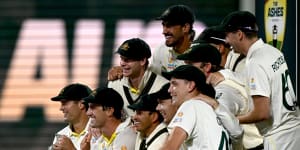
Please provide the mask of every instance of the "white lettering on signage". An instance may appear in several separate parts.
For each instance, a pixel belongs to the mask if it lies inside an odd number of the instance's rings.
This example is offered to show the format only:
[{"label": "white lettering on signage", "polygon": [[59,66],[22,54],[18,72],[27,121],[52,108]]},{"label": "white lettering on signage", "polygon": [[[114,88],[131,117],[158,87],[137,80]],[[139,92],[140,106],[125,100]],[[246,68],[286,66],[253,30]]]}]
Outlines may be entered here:
[{"label": "white lettering on signage", "polygon": [[[43,107],[45,116],[48,121],[63,121],[62,113],[59,111],[60,103],[51,101],[50,98],[57,95],[60,89],[69,83],[78,82],[86,84],[95,89],[98,84],[98,74],[101,70],[100,66],[103,47],[105,23],[101,20],[90,20],[84,19],[77,22],[75,26],[73,46],[73,54],[72,56],[70,78],[68,75],[68,59],[66,43],[65,28],[64,21],[59,19],[28,19],[23,22],[11,62],[4,85],[0,102],[0,119],[8,121],[17,121],[22,118],[26,107],[33,106]],[[162,34],[161,21],[154,21],[150,22],[146,25],[142,20],[118,20],[117,25],[113,53],[122,42],[130,38],[136,37],[144,39],[150,46],[153,52],[159,45],[164,43],[164,38]],[[205,25],[198,21],[193,25],[198,35],[204,29]],[[112,62],[104,62],[109,64],[118,65],[119,60],[117,55],[113,55]]]}]

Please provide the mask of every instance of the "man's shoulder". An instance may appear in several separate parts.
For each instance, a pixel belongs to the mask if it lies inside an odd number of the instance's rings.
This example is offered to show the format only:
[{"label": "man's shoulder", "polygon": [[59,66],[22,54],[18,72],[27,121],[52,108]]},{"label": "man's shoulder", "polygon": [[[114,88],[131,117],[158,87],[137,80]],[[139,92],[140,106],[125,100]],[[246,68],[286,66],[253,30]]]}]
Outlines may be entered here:
[{"label": "man's shoulder", "polygon": [[68,135],[71,131],[70,127],[69,126],[68,124],[67,126],[58,131],[57,134],[66,135]]},{"label": "man's shoulder", "polygon": [[180,107],[181,109],[191,111],[195,110],[196,111],[206,111],[206,109],[212,109],[212,107],[203,101],[198,99],[192,98],[192,99],[184,101]]},{"label": "man's shoulder", "polygon": [[224,88],[228,89],[230,87],[231,89],[229,90],[236,90],[240,92],[246,96],[247,96],[246,89],[245,85],[241,84],[240,82],[235,80],[236,79],[226,79],[220,82],[220,83],[216,85],[216,88],[221,87],[219,88]]},{"label": "man's shoulder", "polygon": [[[161,75],[155,73],[157,77],[156,76],[157,79],[156,80],[161,82],[166,83],[170,81],[168,80]],[[153,71],[153,73],[154,73],[154,72]]]},{"label": "man's shoulder", "polygon": [[155,79],[151,88],[150,93],[158,91],[161,87],[169,82],[169,80],[168,80],[162,76],[157,74],[156,75],[156,79]]},{"label": "man's shoulder", "polygon": [[107,85],[110,89],[111,88],[119,87],[119,86],[124,84],[124,79],[125,81],[124,76],[123,78],[111,81],[110,80]]}]

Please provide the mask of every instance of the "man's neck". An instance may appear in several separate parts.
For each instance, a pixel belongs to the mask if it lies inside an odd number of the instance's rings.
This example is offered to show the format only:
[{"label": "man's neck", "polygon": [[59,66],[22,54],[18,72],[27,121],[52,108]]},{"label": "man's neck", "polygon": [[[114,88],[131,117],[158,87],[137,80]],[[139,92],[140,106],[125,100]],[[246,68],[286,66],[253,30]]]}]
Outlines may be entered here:
[{"label": "man's neck", "polygon": [[184,101],[183,102],[193,99],[193,98],[198,96],[200,93],[199,91],[198,93],[198,91],[194,89],[193,91],[185,95],[187,96],[184,97]]},{"label": "man's neck", "polygon": [[250,48],[253,44],[259,40],[259,38],[257,37],[253,37],[255,38],[247,39],[244,44],[244,48],[242,52],[243,55],[247,56],[247,54]]},{"label": "man's neck", "polygon": [[145,72],[147,71],[144,70],[140,71],[140,73],[136,76],[127,78],[129,79],[129,82],[130,86],[136,89],[138,89],[139,86],[141,82]]},{"label": "man's neck", "polygon": [[140,75],[139,77],[133,78],[129,78],[129,82],[131,86],[132,87],[136,89],[138,89],[140,83],[142,78]]},{"label": "man's neck", "polygon": [[107,138],[108,139],[110,139],[115,131],[116,131],[117,127],[120,125],[121,121],[122,120],[114,119],[116,118],[109,120],[109,124],[108,121],[105,126],[102,128],[101,129],[103,136]]},{"label": "man's neck", "polygon": [[87,116],[83,116],[85,117],[82,117],[79,119],[80,120],[74,123],[71,123],[70,126],[73,132],[80,134],[78,133],[80,133],[85,129],[89,119]]},{"label": "man's neck", "polygon": [[191,43],[189,39],[188,38],[184,38],[183,42],[182,43],[182,44],[174,46],[173,49],[176,53],[181,54],[182,54],[187,50],[190,48]]},{"label": "man's neck", "polygon": [[141,136],[144,138],[148,138],[150,134],[154,131],[159,124],[159,122],[155,122],[153,123],[152,123],[151,127],[146,130],[148,131],[141,132]]}]

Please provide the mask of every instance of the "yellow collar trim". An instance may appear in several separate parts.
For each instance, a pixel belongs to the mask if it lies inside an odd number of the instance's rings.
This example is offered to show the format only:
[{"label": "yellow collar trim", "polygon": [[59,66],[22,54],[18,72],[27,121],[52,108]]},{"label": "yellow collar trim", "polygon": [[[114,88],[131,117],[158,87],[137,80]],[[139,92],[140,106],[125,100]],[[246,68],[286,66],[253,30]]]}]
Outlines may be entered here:
[{"label": "yellow collar trim", "polygon": [[114,132],[111,137],[110,139],[109,139],[103,135],[102,135],[104,139],[107,143],[109,145],[113,142],[117,135],[116,132]]},{"label": "yellow collar trim", "polygon": [[130,92],[131,92],[138,95],[140,93],[139,89],[131,88],[130,87]]},{"label": "yellow collar trim", "polygon": [[80,136],[85,134],[86,132],[84,129],[83,131],[79,133],[79,134],[72,131],[71,134],[71,136],[75,136],[76,138],[80,137]]}]

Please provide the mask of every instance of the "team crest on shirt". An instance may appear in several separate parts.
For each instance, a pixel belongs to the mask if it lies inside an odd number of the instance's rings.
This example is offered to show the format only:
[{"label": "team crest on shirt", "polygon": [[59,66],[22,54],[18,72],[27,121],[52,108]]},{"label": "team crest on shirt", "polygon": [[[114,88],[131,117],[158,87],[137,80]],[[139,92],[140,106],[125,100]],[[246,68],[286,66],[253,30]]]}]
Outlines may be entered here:
[{"label": "team crest on shirt", "polygon": [[121,148],[121,150],[127,150],[127,149],[126,145],[122,145]]},{"label": "team crest on shirt", "polygon": [[183,112],[179,112],[176,116],[173,122],[175,123],[178,122],[182,122]]},{"label": "team crest on shirt", "polygon": [[251,78],[250,81],[249,86],[251,90],[256,90],[256,86],[254,78]]},{"label": "team crest on shirt", "polygon": [[183,116],[183,112],[179,112],[177,115],[178,117],[182,117]]}]

